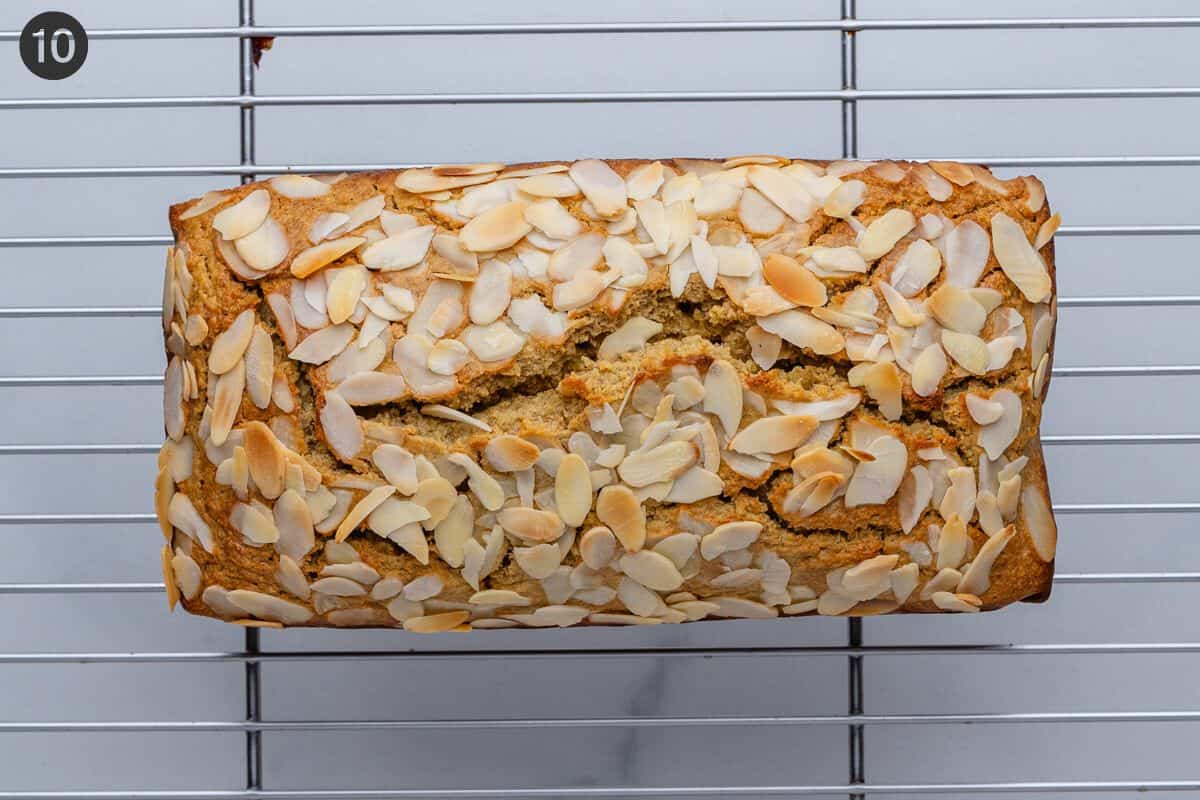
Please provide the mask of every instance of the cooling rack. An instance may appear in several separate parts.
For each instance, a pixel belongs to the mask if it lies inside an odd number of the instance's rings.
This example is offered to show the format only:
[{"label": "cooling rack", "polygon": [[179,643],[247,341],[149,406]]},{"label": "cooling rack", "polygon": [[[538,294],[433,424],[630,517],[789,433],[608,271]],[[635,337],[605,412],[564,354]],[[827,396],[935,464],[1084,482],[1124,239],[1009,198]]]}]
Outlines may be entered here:
[{"label": "cooling rack", "polygon": [[[1010,624],[960,620],[796,620],[790,623],[731,622],[667,631],[528,632],[420,639],[392,632],[243,631],[201,620],[173,621],[183,633],[105,648],[105,635],[78,622],[95,609],[159,620],[162,586],[154,580],[0,578],[0,686],[27,687],[28,697],[0,699],[0,800],[23,798],[292,798],[857,797],[1002,794],[1044,797],[1200,791],[1200,771],[1187,755],[1200,732],[1199,632],[1188,616],[1200,585],[1194,523],[1200,501],[1154,499],[1154,464],[1165,449],[1182,448],[1170,463],[1186,466],[1200,433],[1170,432],[1190,420],[1187,402],[1147,417],[1168,432],[1046,432],[1053,485],[1108,459],[1132,476],[1097,500],[1057,502],[1063,537],[1052,605],[1020,610]],[[1200,85],[1067,88],[860,88],[859,71],[864,37],[884,48],[892,35],[996,31],[1064,36],[1087,31],[1171,31],[1181,43],[1200,34],[1200,17],[859,18],[855,0],[842,0],[835,19],[256,26],[254,0],[236,0],[237,25],[89,29],[93,41],[231,43],[228,95],[0,97],[4,126],[53,110],[228,108],[237,112],[237,163],[93,166],[0,166],[0,179],[12,182],[171,177],[247,181],[265,175],[400,167],[400,162],[321,163],[263,159],[257,119],[260,109],[565,105],[833,104],[841,137],[836,157],[967,155],[1000,168],[1132,171],[1200,167],[1200,153],[1128,155],[860,152],[860,136],[876,122],[863,109],[910,101],[1160,101],[1183,104],[1200,97]],[[618,48],[623,37],[817,34],[837,38],[837,89],[436,92],[269,94],[257,91],[252,44],[257,37],[351,39],[377,44],[430,36],[469,42],[491,37],[602,37]],[[77,511],[27,504],[46,474],[103,473],[106,459],[152,460],[157,441],[108,442],[104,424],[87,427],[76,441],[0,443],[7,491],[0,495],[0,537],[27,543],[20,557],[69,558],[61,537],[147,530],[143,559],[155,564],[153,514],[142,511]],[[1096,363],[1056,365],[1053,397],[1079,402],[1083,380],[1097,395],[1138,395],[1147,379],[1181,380],[1175,391],[1194,395],[1200,363],[1126,363],[1095,346]],[[1152,240],[1189,241],[1200,224],[1141,220],[1068,225],[1060,229],[1059,275],[1068,286],[1084,286],[1072,242],[1093,242],[1088,257],[1116,259]],[[15,295],[0,300],[0,325],[11,342],[59,321],[95,320],[97,338],[106,322],[158,318],[153,295],[131,293],[126,303],[98,303],[82,290],[67,304],[22,305]],[[99,392],[124,386],[154,396],[158,373],[36,374],[0,367],[0,410],[22,407],[15,394],[40,390],[106,414]],[[1194,336],[1199,293],[1131,289],[1063,295],[1064,329],[1079,309],[1166,319],[1177,336]],[[166,245],[169,235],[74,232],[68,225],[60,235],[0,235],[0,258],[11,267],[42,254]],[[1112,528],[1161,548],[1155,525],[1175,535],[1169,557],[1072,562],[1090,528],[1110,519]],[[58,639],[28,636],[29,613],[48,600],[65,604]],[[132,717],[94,695],[106,692],[155,697]],[[1079,629],[1021,632],[1056,605],[1059,622]],[[71,769],[76,747],[90,759],[115,759],[113,770]],[[1020,755],[990,772],[965,751]],[[347,676],[335,702],[314,701],[332,675]],[[1130,597],[1166,623],[1131,624]],[[95,706],[67,703],[65,685],[76,684]],[[409,684],[399,701],[382,697],[391,681]],[[12,344],[0,351],[0,363],[23,364]],[[455,736],[470,743],[451,759],[443,750]],[[195,691],[199,699],[174,705],[162,698]],[[738,687],[717,702],[686,691],[716,692]],[[127,565],[100,561],[100,568],[124,575]],[[138,258],[136,269],[158,269],[156,258]],[[1069,430],[1072,414],[1062,411],[1053,420]],[[560,760],[554,769],[538,764],[544,753]],[[3,436],[25,439],[11,423]]]}]

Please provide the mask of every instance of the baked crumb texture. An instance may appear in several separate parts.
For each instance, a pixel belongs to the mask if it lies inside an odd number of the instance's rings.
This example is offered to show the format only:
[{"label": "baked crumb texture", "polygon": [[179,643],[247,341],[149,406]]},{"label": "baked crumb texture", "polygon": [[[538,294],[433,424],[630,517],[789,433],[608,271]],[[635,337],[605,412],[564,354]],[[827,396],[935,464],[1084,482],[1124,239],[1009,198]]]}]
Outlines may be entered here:
[{"label": "baked crumb texture", "polygon": [[163,567],[171,605],[246,625],[393,626],[423,632],[493,628],[672,623],[718,618],[978,611],[1048,595],[1057,541],[1038,433],[1054,338],[1053,217],[1037,178],[997,179],[984,167],[948,162],[819,162],[751,155],[732,159],[461,165],[337,176],[281,176],[173,206],[164,291],[166,424],[154,500],[164,536]]}]

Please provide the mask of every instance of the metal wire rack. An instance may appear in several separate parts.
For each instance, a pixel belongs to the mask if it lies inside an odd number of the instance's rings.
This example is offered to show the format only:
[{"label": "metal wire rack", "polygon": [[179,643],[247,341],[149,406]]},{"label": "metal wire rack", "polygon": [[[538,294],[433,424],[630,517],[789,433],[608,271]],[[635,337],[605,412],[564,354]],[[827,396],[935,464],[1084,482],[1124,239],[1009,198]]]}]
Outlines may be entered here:
[{"label": "metal wire rack", "polygon": [[[0,800],[65,798],[225,798],[580,797],[835,796],[1111,793],[1128,792],[1200,792],[1200,777],[1162,781],[1153,772],[1122,780],[1029,780],[1018,773],[1003,781],[870,781],[866,731],[904,726],[978,726],[1082,724],[1200,723],[1200,704],[1191,688],[1177,687],[1182,709],[1003,711],[968,713],[867,713],[867,664],[874,660],[959,656],[1167,656],[1195,660],[1200,641],[1104,641],[1073,643],[864,644],[864,622],[848,620],[843,644],[722,643],[683,647],[667,639],[641,639],[632,647],[574,646],[580,639],[494,640],[547,642],[546,646],[454,649],[406,640],[392,648],[263,649],[259,630],[246,629],[240,649],[65,652],[39,650],[0,652],[0,669],[39,665],[230,664],[240,666],[245,715],[236,720],[0,720],[0,735],[85,733],[90,735],[208,733],[244,736],[244,786],[237,788],[25,791],[0,786]],[[858,33],[868,31],[1034,30],[1161,28],[1182,30],[1200,27],[1200,17],[973,19],[857,19],[855,0],[841,0],[841,18],[829,20],[314,26],[255,26],[253,0],[238,0],[237,26],[91,30],[93,40],[231,39],[239,41],[236,95],[0,99],[3,118],[49,109],[232,107],[239,109],[239,162],[198,165],[0,168],[0,179],[232,176],[248,181],[259,175],[398,167],[398,163],[258,164],[255,110],[272,106],[337,106],[482,104],[836,101],[841,109],[841,154],[846,157],[870,156],[859,152],[860,101],[929,100],[1200,98],[1200,87],[873,90],[858,88]],[[252,37],[365,37],[789,32],[820,31],[840,37],[841,88],[831,90],[678,92],[430,93],[263,95],[255,92]],[[299,663],[391,662],[402,668],[428,661],[476,665],[583,660],[611,662],[645,659],[701,661],[754,656],[844,660],[845,713],[614,715],[516,715],[497,718],[267,719],[263,712],[264,668]],[[845,781],[777,782],[731,785],[624,785],[603,781],[573,785],[343,789],[277,788],[264,779],[265,736],[394,731],[523,731],[545,739],[565,730],[724,730],[738,728],[793,730],[800,727],[848,731]],[[1200,154],[1161,156],[975,157],[999,167],[1200,167]],[[0,600],[19,596],[130,595],[160,593],[162,584],[142,581],[0,582]],[[0,513],[0,531],[45,526],[128,526],[154,523],[150,512],[25,512]],[[156,305],[55,305],[0,307],[0,320],[147,318],[160,314]],[[0,390],[41,387],[84,392],[89,387],[160,385],[160,374],[102,374],[96,375],[0,376]],[[153,454],[157,443],[80,443],[0,444],[0,457],[79,457]],[[163,235],[77,235],[0,237],[0,249],[164,245],[171,239]],[[1200,584],[1200,571],[1064,571],[1055,578],[1058,585]],[[1061,515],[1189,515],[1200,511],[1200,502],[1119,501],[1056,504]],[[1049,446],[1196,445],[1200,433],[1049,434],[1042,439]],[[1200,375],[1200,363],[1055,367],[1056,377],[1128,379]],[[1196,308],[1200,295],[1134,295],[1061,297],[1062,308]],[[1065,225],[1059,237],[1191,236],[1200,233],[1199,224]],[[0,30],[0,41],[15,40],[17,32]]]}]

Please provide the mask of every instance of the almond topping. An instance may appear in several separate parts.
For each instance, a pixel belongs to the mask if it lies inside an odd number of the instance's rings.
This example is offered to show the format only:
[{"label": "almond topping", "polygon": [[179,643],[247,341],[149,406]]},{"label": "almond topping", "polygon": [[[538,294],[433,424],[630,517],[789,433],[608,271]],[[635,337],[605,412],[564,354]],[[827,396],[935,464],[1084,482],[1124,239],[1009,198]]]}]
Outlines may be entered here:
[{"label": "almond topping", "polygon": [[253,309],[246,309],[239,314],[228,328],[216,336],[211,347],[208,360],[209,369],[218,376],[230,371],[241,360],[250,342],[254,330],[255,314]]},{"label": "almond topping", "polygon": [[582,457],[570,452],[560,462],[555,478],[555,505],[558,513],[565,524],[574,527],[581,525],[591,509],[592,501],[592,488],[589,467]]},{"label": "almond topping", "polygon": [[626,457],[617,469],[618,473],[623,481],[633,487],[642,487],[657,483],[673,480],[697,462],[698,454],[696,446],[690,442],[675,441],[666,443],[650,449],[633,453]]},{"label": "almond topping", "polygon": [[797,448],[816,430],[818,422],[815,417],[804,415],[781,415],[759,419],[747,426],[730,441],[729,449],[740,453],[753,455],[761,453],[770,454],[778,453]]},{"label": "almond topping", "polygon": [[260,188],[249,193],[240,201],[216,214],[212,221],[212,227],[220,233],[223,239],[230,241],[244,237],[259,229],[267,219],[271,204],[270,192]]},{"label": "almond topping", "polygon": [[459,232],[460,243],[466,250],[476,252],[489,252],[503,250],[515,244],[533,229],[524,216],[527,204],[521,201],[512,201],[489,209],[467,223]]},{"label": "almond topping", "polygon": [[645,541],[646,524],[644,511],[634,493],[626,486],[615,484],[602,488],[596,502],[596,516],[610,529],[627,552],[636,552],[642,549]]},{"label": "almond topping", "polygon": [[701,556],[708,561],[712,561],[724,554],[744,549],[748,547],[757,540],[762,531],[763,527],[761,523],[749,521],[740,521],[721,524],[701,538],[700,547]]},{"label": "almond topping", "polygon": [[858,251],[866,261],[872,261],[881,257],[891,251],[896,244],[915,227],[916,221],[911,212],[904,209],[891,209],[871,223],[863,234],[858,244]]},{"label": "almond topping", "polygon": [[366,239],[356,236],[346,236],[326,242],[320,243],[301,252],[292,260],[290,268],[291,274],[297,278],[304,279],[339,259],[364,243]]},{"label": "almond topping", "polygon": [[547,543],[556,541],[564,532],[564,524],[561,518],[552,512],[522,507],[511,507],[501,510],[497,516],[497,521],[504,530],[524,541],[539,543]]},{"label": "almond topping", "polygon": [[683,584],[684,579],[672,561],[667,557],[652,550],[642,550],[634,553],[629,553],[621,557],[619,564],[622,572],[640,584],[654,591],[674,591]]},{"label": "almond topping", "polygon": [[365,497],[352,507],[337,528],[335,536],[335,542],[343,542],[357,526],[361,523],[386,500],[396,493],[395,486],[387,485],[372,490]]},{"label": "almond topping", "polygon": [[767,254],[763,264],[763,275],[768,284],[787,300],[796,305],[813,307],[824,305],[827,301],[827,293],[825,285],[811,272],[794,259],[778,253]]},{"label": "almond topping", "polygon": [[362,263],[370,269],[385,271],[400,271],[416,266],[424,260],[437,228],[433,224],[409,229],[376,241],[365,248],[362,253]]},{"label": "almond topping", "polygon": [[998,261],[1005,274],[1031,303],[1039,303],[1048,300],[1052,291],[1052,282],[1043,259],[1030,243],[1023,229],[1019,224],[1003,213],[998,213],[991,218],[993,246]]},{"label": "almond topping", "polygon": [[581,190],[600,216],[607,219],[616,217],[623,213],[627,207],[627,195],[625,181],[605,162],[593,158],[573,163],[568,172],[570,177]]}]

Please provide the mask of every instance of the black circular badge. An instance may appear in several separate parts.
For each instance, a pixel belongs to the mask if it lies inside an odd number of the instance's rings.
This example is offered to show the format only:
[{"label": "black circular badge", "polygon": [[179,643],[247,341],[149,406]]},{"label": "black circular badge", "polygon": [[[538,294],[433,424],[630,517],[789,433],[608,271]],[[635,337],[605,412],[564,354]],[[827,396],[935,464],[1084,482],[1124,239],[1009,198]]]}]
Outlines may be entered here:
[{"label": "black circular badge", "polygon": [[51,11],[39,14],[32,18],[23,29],[19,41],[20,55],[27,68],[38,77],[48,80],[59,80],[69,77],[79,70],[86,58],[88,50],[88,38],[84,29],[74,17],[63,12]]}]

